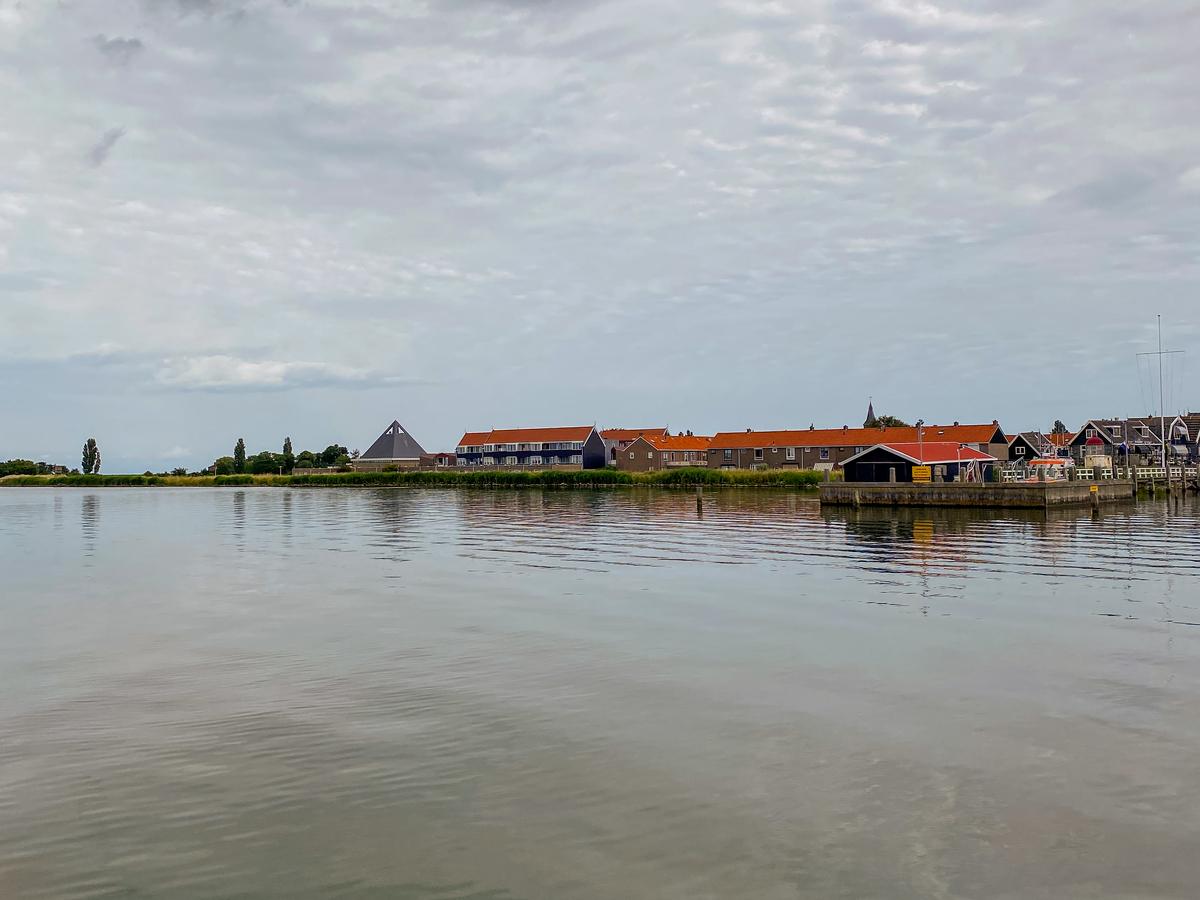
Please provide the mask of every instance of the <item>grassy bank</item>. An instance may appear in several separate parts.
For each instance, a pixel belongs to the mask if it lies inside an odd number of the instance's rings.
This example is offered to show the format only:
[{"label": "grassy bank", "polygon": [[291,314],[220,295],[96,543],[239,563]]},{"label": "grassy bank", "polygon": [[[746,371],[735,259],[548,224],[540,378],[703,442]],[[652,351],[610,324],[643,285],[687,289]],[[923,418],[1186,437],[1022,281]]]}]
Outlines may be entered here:
[{"label": "grassy bank", "polygon": [[412,470],[397,472],[352,472],[297,476],[279,475],[180,476],[114,475],[11,476],[0,480],[0,486],[72,486],[95,487],[148,486],[294,486],[317,487],[374,486],[590,489],[627,486],[690,488],[698,486],[760,488],[813,488],[823,480],[821,473],[804,470],[767,470],[751,471],[690,468],[648,473],[631,473],[610,469],[575,471],[511,472],[504,471]]}]

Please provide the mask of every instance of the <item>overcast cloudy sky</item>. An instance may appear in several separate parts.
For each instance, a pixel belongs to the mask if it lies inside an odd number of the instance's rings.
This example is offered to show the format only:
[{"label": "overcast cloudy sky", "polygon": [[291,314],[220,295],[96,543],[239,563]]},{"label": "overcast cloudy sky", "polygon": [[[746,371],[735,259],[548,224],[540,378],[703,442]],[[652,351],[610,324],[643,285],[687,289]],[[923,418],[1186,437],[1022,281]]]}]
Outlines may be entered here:
[{"label": "overcast cloudy sky", "polygon": [[[519,424],[665,424],[698,430],[860,423],[869,394],[879,411],[932,421],[999,419],[1008,429],[1146,410],[1151,396],[1134,354],[1152,348],[1154,313],[1163,312],[1169,345],[1200,354],[1200,114],[1200,17],[1195,0],[424,0],[0,0],[0,456],[46,457],[76,465],[82,440],[97,436],[109,471],[207,464],[243,434],[252,449],[344,443],[362,449],[397,417],[431,450],[451,447],[464,429]],[[1170,405],[1200,407],[1200,363],[1169,372]]]}]

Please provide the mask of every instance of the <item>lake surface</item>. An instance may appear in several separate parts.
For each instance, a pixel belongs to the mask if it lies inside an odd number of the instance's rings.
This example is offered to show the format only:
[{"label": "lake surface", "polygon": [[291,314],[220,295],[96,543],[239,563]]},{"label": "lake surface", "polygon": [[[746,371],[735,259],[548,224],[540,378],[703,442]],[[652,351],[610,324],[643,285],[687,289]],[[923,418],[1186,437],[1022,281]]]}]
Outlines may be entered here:
[{"label": "lake surface", "polygon": [[803,494],[708,492],[701,515],[691,493],[182,488],[85,490],[0,488],[0,898],[314,898],[444,900],[791,898],[1195,898],[1200,892],[1200,506],[1194,500],[1045,515],[822,510]]}]

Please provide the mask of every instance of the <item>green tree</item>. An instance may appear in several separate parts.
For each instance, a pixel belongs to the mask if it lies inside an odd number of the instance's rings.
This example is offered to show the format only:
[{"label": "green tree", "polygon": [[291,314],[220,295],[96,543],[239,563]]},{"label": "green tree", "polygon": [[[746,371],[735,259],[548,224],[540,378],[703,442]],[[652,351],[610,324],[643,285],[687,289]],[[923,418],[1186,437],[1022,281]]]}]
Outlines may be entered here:
[{"label": "green tree", "polygon": [[344,458],[347,463],[349,460],[349,452],[346,447],[334,444],[327,447],[320,455],[321,466],[333,466],[343,464],[339,461]]},{"label": "green tree", "polygon": [[1064,423],[1060,420],[1055,420],[1054,424],[1052,428],[1052,433],[1057,435],[1060,434],[1064,434],[1068,433],[1068,430]]},{"label": "green tree", "polygon": [[234,472],[239,474],[244,472],[246,467],[246,446],[243,438],[239,438],[236,443],[233,456],[234,466]]},{"label": "green tree", "polygon": [[290,436],[285,437],[283,447],[283,468],[286,473],[290,473],[294,468],[296,464],[296,458],[293,452],[293,448]]},{"label": "green tree", "polygon": [[212,466],[213,475],[230,475],[235,474],[235,463],[233,457],[229,456],[225,456],[217,459]]},{"label": "green tree", "polygon": [[913,427],[898,417],[888,415],[877,416],[877,425],[881,427]]},{"label": "green tree", "polygon": [[0,464],[0,477],[11,475],[29,475],[36,474],[40,471],[38,464],[30,460],[17,459],[13,459]]},{"label": "green tree", "polygon": [[88,438],[83,448],[81,467],[83,474],[94,474],[100,472],[101,458],[99,448],[95,438]]},{"label": "green tree", "polygon": [[319,457],[311,451],[305,450],[296,457],[295,466],[302,468],[315,468],[319,466]]},{"label": "green tree", "polygon": [[267,451],[263,451],[249,458],[246,463],[246,470],[252,474],[276,474],[282,466],[283,456]]}]

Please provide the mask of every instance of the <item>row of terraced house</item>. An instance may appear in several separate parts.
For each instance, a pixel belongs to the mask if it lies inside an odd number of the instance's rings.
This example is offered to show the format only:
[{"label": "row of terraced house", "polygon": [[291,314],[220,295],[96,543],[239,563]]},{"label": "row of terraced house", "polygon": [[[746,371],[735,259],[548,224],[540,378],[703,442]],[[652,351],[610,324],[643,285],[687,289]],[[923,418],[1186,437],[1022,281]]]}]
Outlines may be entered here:
[{"label": "row of terraced house", "polygon": [[[870,408],[864,427],[763,430],[747,429],[702,435],[659,427],[601,429],[594,425],[495,429],[465,432],[452,452],[429,454],[395,421],[353,465],[358,469],[429,467],[539,469],[594,469],[609,466],[636,473],[681,467],[704,467],[722,469],[772,469],[841,470],[856,457],[871,463],[868,452],[883,446],[916,464],[931,462],[938,453],[952,464],[968,452],[974,459],[1000,465],[1051,456],[1072,456],[1082,462],[1088,455],[1107,454],[1138,465],[1161,456],[1162,428],[1157,417],[1088,420],[1077,432],[1055,433],[1024,431],[1007,435],[997,420],[982,424],[879,426]],[[1200,446],[1200,414],[1165,418],[1169,457],[1196,460]]]}]

